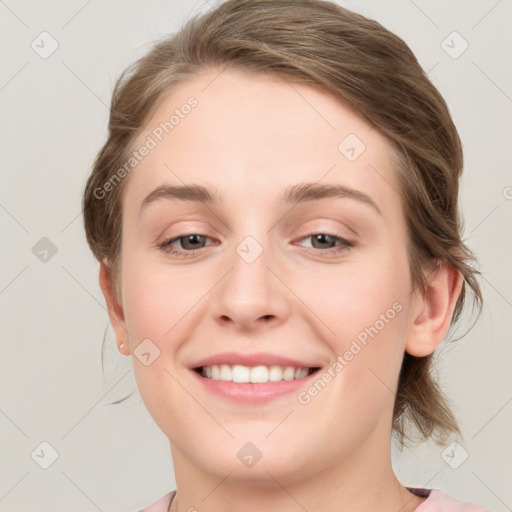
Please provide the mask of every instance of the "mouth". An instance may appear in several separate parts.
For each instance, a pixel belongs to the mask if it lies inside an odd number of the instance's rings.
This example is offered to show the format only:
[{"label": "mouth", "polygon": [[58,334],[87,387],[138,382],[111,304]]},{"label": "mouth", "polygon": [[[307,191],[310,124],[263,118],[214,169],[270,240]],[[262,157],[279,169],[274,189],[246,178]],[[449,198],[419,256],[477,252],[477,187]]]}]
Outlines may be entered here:
[{"label": "mouth", "polygon": [[193,377],[207,395],[212,398],[216,397],[233,402],[242,407],[258,404],[265,404],[275,399],[289,400],[315,379],[315,374],[321,370],[322,366],[317,355],[301,360],[279,354],[267,352],[252,353],[234,352],[225,352],[210,356],[195,362],[188,367]]},{"label": "mouth", "polygon": [[201,366],[192,369],[203,378],[215,381],[219,381],[239,383],[263,383],[284,381],[301,380],[306,378],[319,370],[321,367],[301,367],[274,365],[266,366],[268,365],[247,366],[239,364],[221,364],[217,365]]}]

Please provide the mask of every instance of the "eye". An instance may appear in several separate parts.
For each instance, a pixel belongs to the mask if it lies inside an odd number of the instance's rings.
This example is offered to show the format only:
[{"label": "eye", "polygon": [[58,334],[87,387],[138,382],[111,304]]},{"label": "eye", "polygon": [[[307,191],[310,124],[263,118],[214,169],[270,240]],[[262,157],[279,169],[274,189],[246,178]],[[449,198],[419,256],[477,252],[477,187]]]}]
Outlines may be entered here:
[{"label": "eye", "polygon": [[311,238],[312,242],[311,247],[317,251],[306,251],[314,254],[321,254],[319,255],[333,254],[337,255],[348,250],[355,245],[354,243],[345,239],[341,234],[337,233],[320,232],[311,234],[301,239],[300,242]]},{"label": "eye", "polygon": [[[182,235],[165,241],[158,245],[161,250],[167,253],[179,256],[186,256],[195,254],[196,252],[204,247],[203,242],[210,237],[203,235],[195,233],[192,234]],[[177,249],[175,244],[178,243],[184,250]]]},{"label": "eye", "polygon": [[[311,247],[314,251],[306,251],[312,254],[319,254],[322,256],[329,254],[337,255],[348,250],[356,244],[345,239],[341,234],[337,233],[319,232],[321,233],[314,233],[300,239],[299,241],[310,239],[313,241]],[[182,235],[164,241],[157,245],[159,249],[166,253],[178,256],[192,256],[205,247],[206,240],[211,239],[204,235],[194,233],[190,234]]]}]

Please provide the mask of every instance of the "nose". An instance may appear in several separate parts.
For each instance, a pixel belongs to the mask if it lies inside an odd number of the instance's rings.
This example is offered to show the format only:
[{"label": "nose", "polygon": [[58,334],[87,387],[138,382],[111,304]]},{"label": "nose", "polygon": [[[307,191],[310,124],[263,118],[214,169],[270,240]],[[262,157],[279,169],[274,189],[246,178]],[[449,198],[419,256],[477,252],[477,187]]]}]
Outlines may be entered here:
[{"label": "nose", "polygon": [[[279,270],[280,266],[275,263],[276,259],[270,257],[271,251],[263,248],[249,236],[246,242],[242,242],[233,253],[229,262],[229,267],[220,281],[214,288],[211,303],[215,320],[225,327],[229,324],[234,328],[246,332],[265,328],[270,326],[275,327],[286,321],[290,313],[290,292],[283,280]],[[254,251],[261,252],[254,260]]]}]

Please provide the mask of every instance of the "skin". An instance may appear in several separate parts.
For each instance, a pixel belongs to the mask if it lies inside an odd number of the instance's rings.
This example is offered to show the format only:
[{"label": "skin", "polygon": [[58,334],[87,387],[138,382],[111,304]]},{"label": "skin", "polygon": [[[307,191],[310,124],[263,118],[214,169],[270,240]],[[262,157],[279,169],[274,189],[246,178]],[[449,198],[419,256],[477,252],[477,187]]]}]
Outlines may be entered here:
[{"label": "skin", "polygon": [[[274,77],[214,69],[186,81],[165,96],[139,137],[136,146],[192,95],[199,103],[130,173],[123,198],[121,296],[114,297],[106,261],[100,265],[100,281],[121,353],[132,356],[136,382],[148,411],[170,441],[178,492],[171,510],[250,511],[411,511],[425,500],[415,496],[397,481],[391,466],[391,431],[393,404],[404,350],[418,357],[432,353],[445,336],[462,283],[459,273],[447,264],[431,275],[425,295],[413,288],[408,271],[405,216],[399,196],[391,146],[386,139],[346,105],[317,88],[289,83]],[[205,391],[194,378],[187,366],[204,357],[225,351],[270,352],[320,363],[325,369],[350,347],[351,341],[397,302],[403,307],[307,406],[298,402],[296,392],[259,405],[236,404]],[[278,199],[286,187],[302,182],[342,184],[360,190],[371,197],[382,213],[353,198],[326,198],[289,207]],[[162,198],[148,205],[138,217],[142,201],[153,189],[164,183],[173,185],[198,184],[216,188],[224,198],[218,206]],[[168,254],[157,246],[162,241],[194,233],[206,236],[193,257]],[[351,132],[364,142],[366,149],[355,161],[349,161],[337,147]],[[250,234],[261,245],[263,252],[251,265],[238,255],[236,248]],[[139,343],[148,337],[161,353],[148,367],[133,353]],[[263,457],[249,469],[235,455],[248,441],[257,446]],[[316,244],[311,234],[337,233],[355,245],[333,253],[338,241]],[[191,251],[184,239],[173,244],[176,251]]]}]

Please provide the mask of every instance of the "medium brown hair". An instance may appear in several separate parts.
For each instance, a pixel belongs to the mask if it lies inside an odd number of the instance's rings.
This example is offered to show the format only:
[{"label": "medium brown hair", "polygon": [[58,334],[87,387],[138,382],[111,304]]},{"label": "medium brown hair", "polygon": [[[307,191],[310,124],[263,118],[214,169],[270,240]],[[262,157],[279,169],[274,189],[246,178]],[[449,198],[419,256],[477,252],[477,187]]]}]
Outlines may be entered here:
[{"label": "medium brown hair", "polygon": [[[290,82],[317,87],[350,105],[368,122],[383,134],[399,156],[397,168],[401,198],[407,223],[409,268],[413,285],[425,291],[427,273],[433,271],[443,261],[448,262],[462,275],[463,284],[451,322],[451,328],[460,317],[468,291],[473,291],[473,311],[476,304],[481,312],[483,299],[476,276],[479,272],[470,265],[476,259],[461,239],[462,223],[458,208],[458,188],[463,166],[462,146],[447,105],[404,41],[377,22],[327,1],[317,0],[228,0],[209,12],[192,17],[179,32],[156,42],[146,54],[125,70],[116,83],[112,97],[108,138],[98,154],[84,191],[83,202],[84,224],[88,243],[98,261],[106,259],[112,276],[114,295],[120,297],[119,285],[123,190],[129,179],[125,178],[101,199],[95,194],[127,161],[135,139],[163,97],[177,85],[205,70],[231,68],[251,73],[261,73],[283,78]],[[433,375],[433,356],[415,357],[405,353],[400,373],[393,417],[393,428],[402,446],[408,435],[408,426],[416,426],[422,440],[433,437],[438,444],[445,443],[447,433],[460,433],[456,420]]]}]

